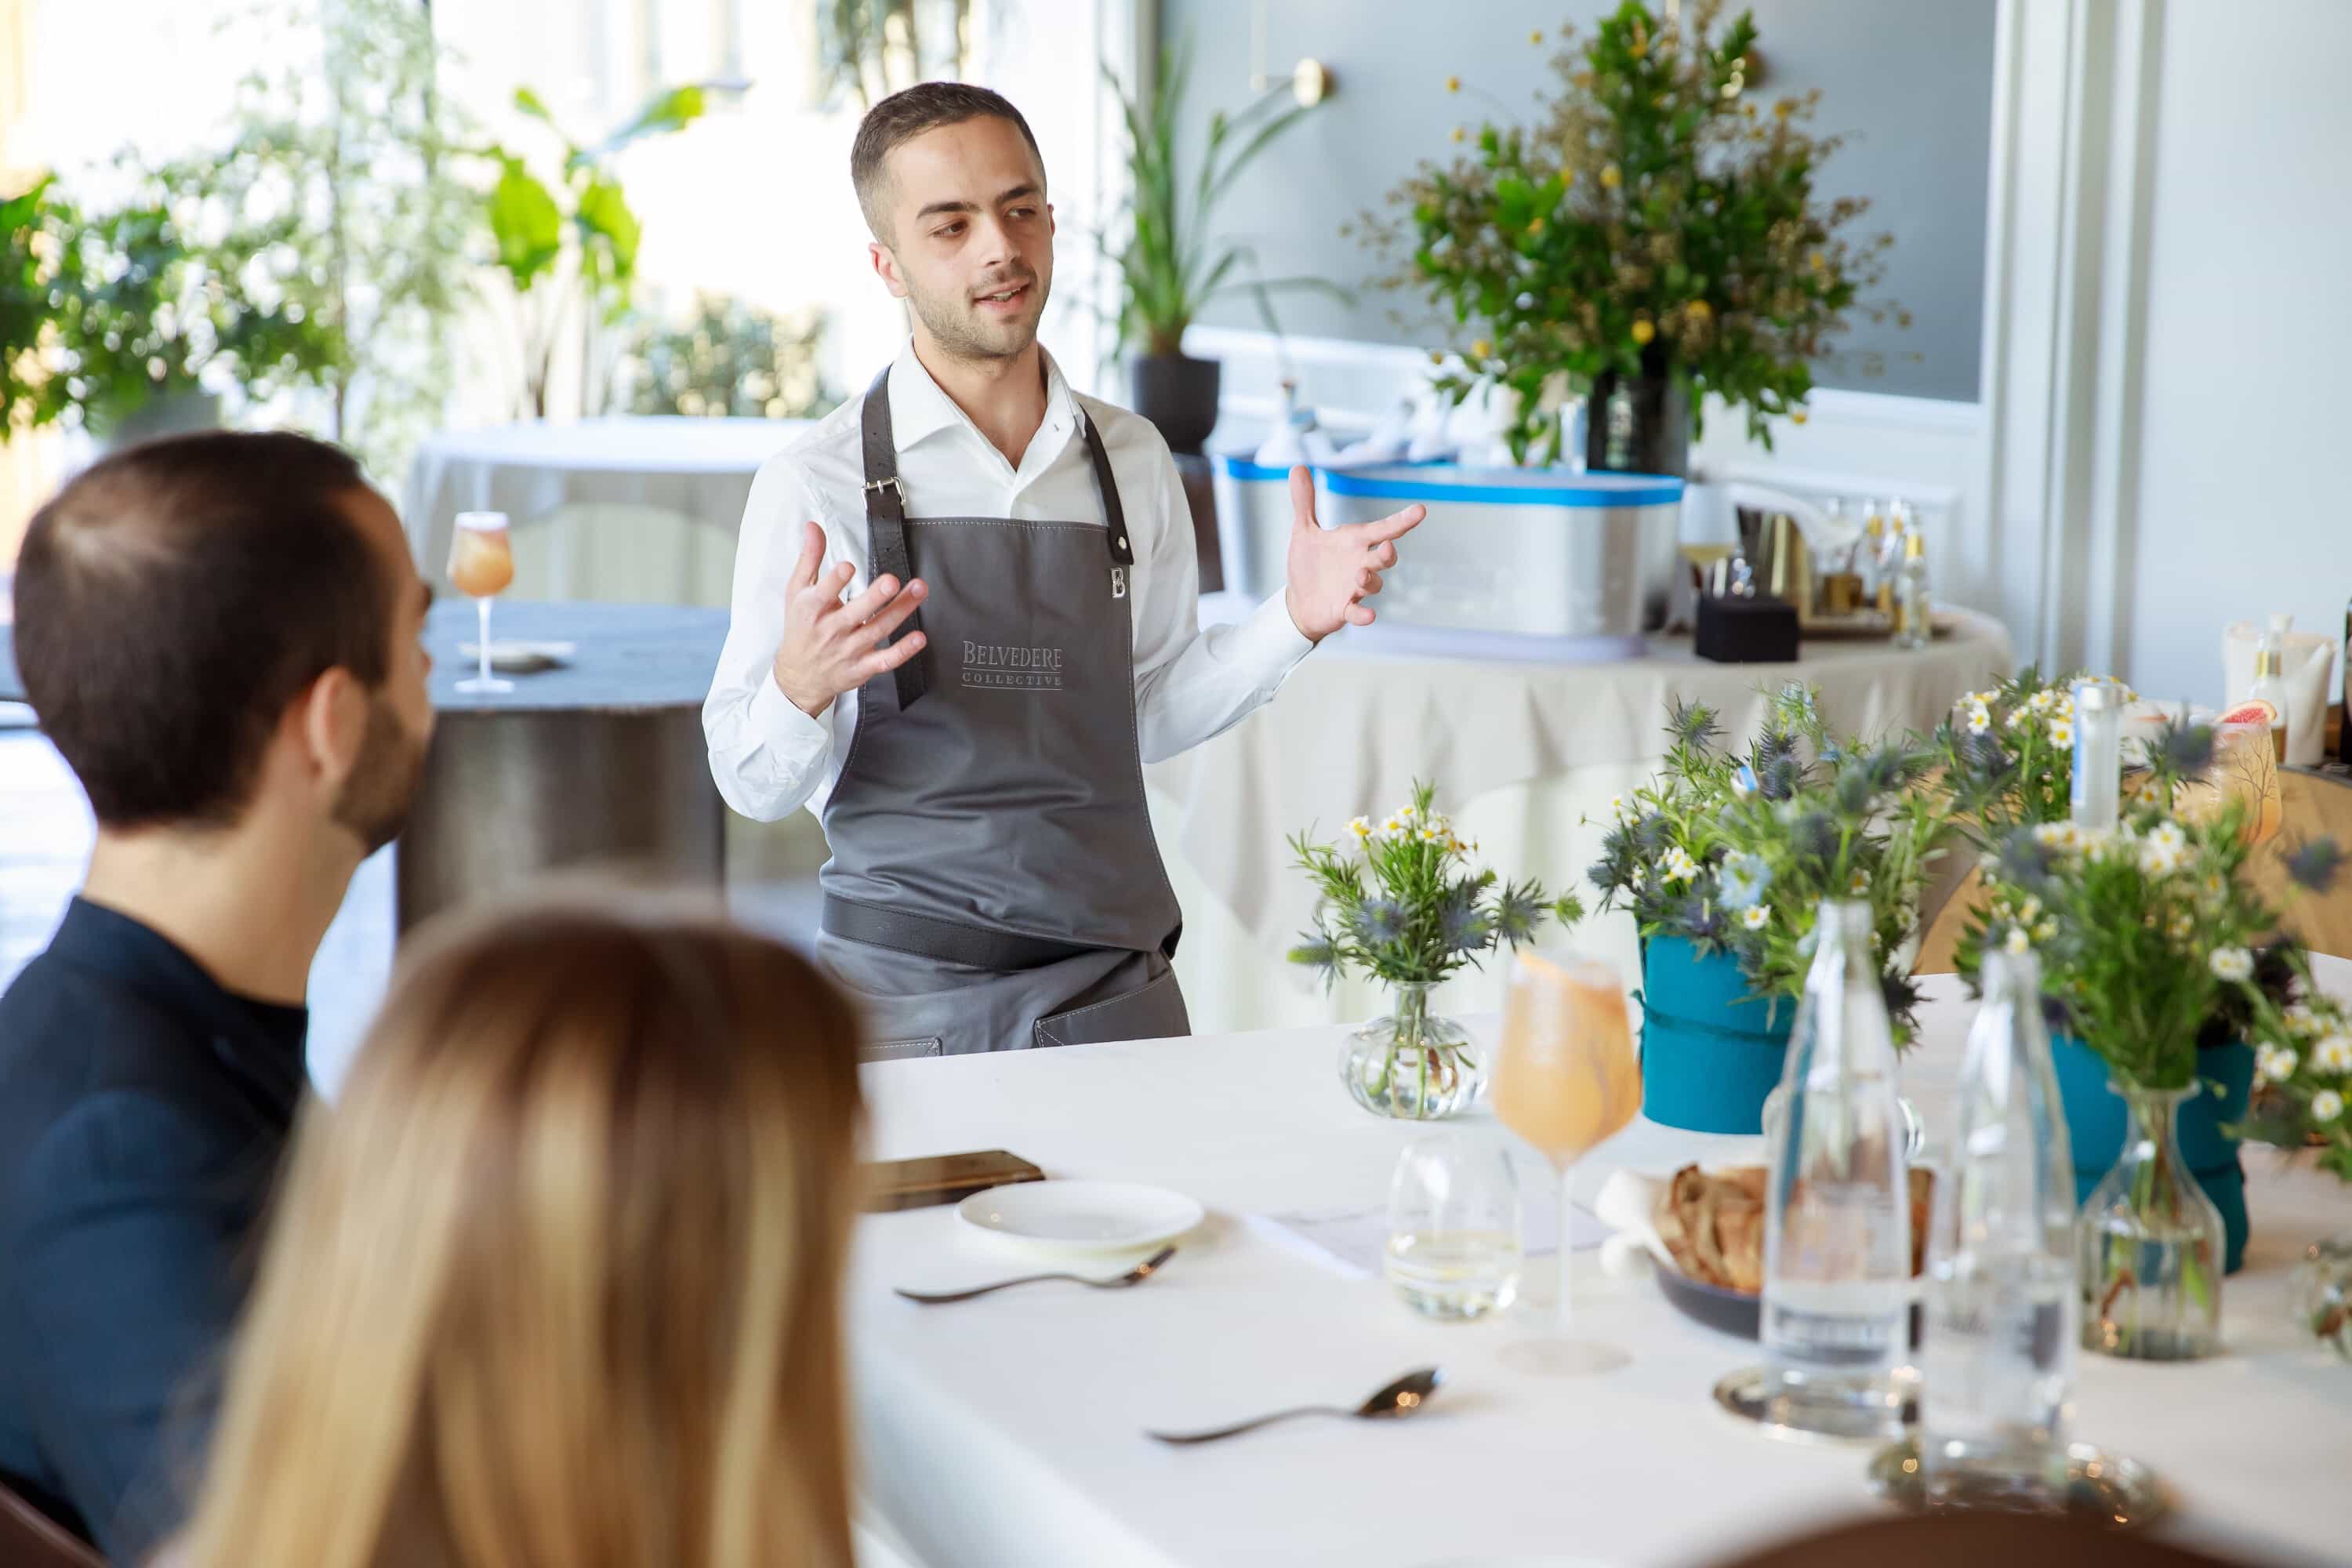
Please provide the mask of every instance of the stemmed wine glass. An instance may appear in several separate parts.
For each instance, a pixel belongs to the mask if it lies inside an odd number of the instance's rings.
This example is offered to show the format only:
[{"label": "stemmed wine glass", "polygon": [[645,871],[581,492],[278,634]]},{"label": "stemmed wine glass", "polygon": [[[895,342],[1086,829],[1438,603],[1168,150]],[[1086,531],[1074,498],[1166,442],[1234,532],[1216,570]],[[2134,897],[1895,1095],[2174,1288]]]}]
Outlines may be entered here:
[{"label": "stemmed wine glass", "polygon": [[1570,952],[1521,950],[1513,960],[1500,1046],[1492,1079],[1493,1106],[1498,1120],[1545,1155],[1560,1179],[1559,1283],[1554,1333],[1512,1347],[1511,1363],[1531,1372],[1567,1375],[1609,1371],[1631,1359],[1621,1348],[1580,1339],[1575,1334],[1571,1288],[1572,1173],[1578,1159],[1630,1123],[1640,1108],[1642,1081],[1622,988],[1612,965]]},{"label": "stemmed wine glass", "polygon": [[491,511],[465,511],[457,515],[447,571],[452,585],[476,601],[478,616],[478,674],[457,682],[455,689],[465,694],[497,694],[513,691],[513,683],[492,675],[490,627],[493,599],[513,582],[514,568],[506,514]]}]

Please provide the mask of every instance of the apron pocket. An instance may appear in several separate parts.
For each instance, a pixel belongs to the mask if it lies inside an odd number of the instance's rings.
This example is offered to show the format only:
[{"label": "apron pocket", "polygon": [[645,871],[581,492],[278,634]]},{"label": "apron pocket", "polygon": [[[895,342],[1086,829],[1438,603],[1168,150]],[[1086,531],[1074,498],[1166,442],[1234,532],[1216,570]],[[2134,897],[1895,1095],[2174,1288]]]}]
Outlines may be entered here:
[{"label": "apron pocket", "polygon": [[1192,1029],[1174,971],[1168,969],[1138,990],[1106,1001],[1038,1019],[1034,1026],[1034,1042],[1039,1047],[1071,1046],[1189,1036]]},{"label": "apron pocket", "polygon": [[944,1055],[942,1037],[931,1037],[879,1042],[860,1046],[857,1059],[862,1063],[939,1057]]}]

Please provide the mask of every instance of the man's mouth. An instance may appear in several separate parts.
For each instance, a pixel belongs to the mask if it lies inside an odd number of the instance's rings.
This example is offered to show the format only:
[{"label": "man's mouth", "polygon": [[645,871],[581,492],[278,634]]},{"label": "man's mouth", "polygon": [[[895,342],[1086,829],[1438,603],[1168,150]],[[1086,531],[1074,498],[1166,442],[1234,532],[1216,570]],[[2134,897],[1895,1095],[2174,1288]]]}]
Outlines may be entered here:
[{"label": "man's mouth", "polygon": [[1025,282],[1013,285],[992,293],[977,296],[975,302],[981,309],[992,314],[1008,314],[1017,311],[1024,306],[1032,285]]}]

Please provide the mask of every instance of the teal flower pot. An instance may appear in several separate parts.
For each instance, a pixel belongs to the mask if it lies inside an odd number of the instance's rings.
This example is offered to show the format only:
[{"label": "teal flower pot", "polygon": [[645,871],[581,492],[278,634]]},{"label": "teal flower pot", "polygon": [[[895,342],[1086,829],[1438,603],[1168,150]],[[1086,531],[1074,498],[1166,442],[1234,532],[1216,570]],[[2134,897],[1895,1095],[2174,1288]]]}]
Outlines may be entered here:
[{"label": "teal flower pot", "polygon": [[1686,939],[1660,935],[1643,946],[1643,1113],[1654,1122],[1690,1131],[1738,1134],[1760,1134],[1764,1100],[1779,1084],[1796,1012],[1792,1000],[1754,998],[1736,957],[1725,952],[1704,955]]},{"label": "teal flower pot", "polygon": [[[2254,1048],[2242,1041],[2199,1050],[2198,1076],[2208,1087],[2181,1104],[2178,1115],[2179,1151],[2197,1183],[2221,1213],[2226,1231],[2225,1272],[2235,1273],[2242,1266],[2250,1227],[2237,1139],[2227,1136],[2222,1127],[2242,1121],[2246,1115],[2255,1063]],[[2053,1036],[2053,1057],[2068,1128],[2079,1205],[2122,1157],[2126,1121],[2126,1101],[2112,1089],[2105,1061],[2074,1037]]]}]

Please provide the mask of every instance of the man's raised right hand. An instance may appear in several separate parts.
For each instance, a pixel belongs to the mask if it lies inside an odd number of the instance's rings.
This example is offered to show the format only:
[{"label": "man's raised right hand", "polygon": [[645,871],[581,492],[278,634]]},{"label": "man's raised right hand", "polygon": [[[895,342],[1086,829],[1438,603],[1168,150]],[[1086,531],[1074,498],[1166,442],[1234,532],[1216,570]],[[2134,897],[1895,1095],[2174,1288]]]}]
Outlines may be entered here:
[{"label": "man's raised right hand", "polygon": [[773,663],[773,678],[783,695],[813,718],[821,716],[839,694],[859,689],[873,677],[897,668],[921,650],[926,640],[919,629],[892,642],[887,640],[917,611],[929,591],[920,578],[901,584],[889,574],[874,580],[864,592],[845,603],[841,596],[856,574],[854,566],[845,561],[819,574],[824,549],[824,536],[816,522],[806,523],[803,548],[789,580],[783,633]]}]

